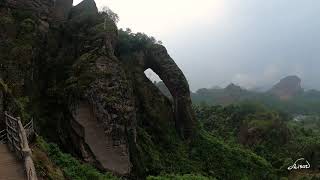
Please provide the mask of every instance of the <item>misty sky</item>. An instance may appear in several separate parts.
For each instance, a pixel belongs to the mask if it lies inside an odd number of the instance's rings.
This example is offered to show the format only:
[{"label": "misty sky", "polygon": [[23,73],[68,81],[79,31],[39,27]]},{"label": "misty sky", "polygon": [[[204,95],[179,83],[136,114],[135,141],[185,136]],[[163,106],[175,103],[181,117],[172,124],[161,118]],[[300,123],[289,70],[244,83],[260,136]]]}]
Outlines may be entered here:
[{"label": "misty sky", "polygon": [[[201,87],[224,86],[232,82],[247,88],[261,87],[273,85],[281,78],[288,75],[297,75],[301,77],[305,88],[315,88],[320,89],[319,71],[320,65],[320,1],[314,0],[133,0],[96,0],[98,7],[108,6],[120,16],[119,27],[124,28],[129,27],[135,32],[144,32],[155,37],[163,42],[170,54],[185,74],[193,91]],[[74,5],[81,1],[75,0]]]}]

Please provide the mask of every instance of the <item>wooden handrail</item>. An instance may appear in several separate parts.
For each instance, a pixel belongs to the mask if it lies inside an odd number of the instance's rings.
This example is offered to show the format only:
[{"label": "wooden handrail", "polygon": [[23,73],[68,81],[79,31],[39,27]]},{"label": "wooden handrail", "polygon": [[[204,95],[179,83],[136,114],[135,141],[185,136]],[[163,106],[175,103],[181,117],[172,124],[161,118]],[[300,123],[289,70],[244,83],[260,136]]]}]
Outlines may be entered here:
[{"label": "wooden handrail", "polygon": [[[6,112],[5,113],[7,139],[10,149],[15,151],[18,157],[23,158],[27,177],[28,180],[37,180],[37,177],[34,165],[32,158],[32,153],[28,143],[28,137],[25,129],[21,122],[21,118],[15,118],[11,116]],[[33,122],[29,122],[26,126],[28,128],[32,128],[31,131],[33,131]]]},{"label": "wooden handrail", "polygon": [[25,166],[27,174],[27,176],[28,180],[37,180],[36,172],[35,169],[33,161],[31,157],[32,153],[30,147],[29,149],[28,141],[27,137],[26,132],[21,122],[20,118],[18,118],[18,125],[20,132],[22,143],[21,141],[22,146],[22,150],[25,162]]},{"label": "wooden handrail", "polygon": [[17,119],[12,116],[10,116],[7,112],[6,110],[5,112],[5,116],[11,119],[12,120],[18,121],[17,120]]},{"label": "wooden handrail", "polygon": [[5,143],[7,139],[7,132],[5,128],[4,130],[0,131],[0,143]]}]

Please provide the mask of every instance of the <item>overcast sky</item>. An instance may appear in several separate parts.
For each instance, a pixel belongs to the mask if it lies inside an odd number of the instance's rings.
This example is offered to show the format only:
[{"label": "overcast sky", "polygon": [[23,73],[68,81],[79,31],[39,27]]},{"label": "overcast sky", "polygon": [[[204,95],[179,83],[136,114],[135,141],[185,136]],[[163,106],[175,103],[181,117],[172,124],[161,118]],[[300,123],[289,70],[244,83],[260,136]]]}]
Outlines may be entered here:
[{"label": "overcast sky", "polygon": [[[298,75],[302,79],[304,88],[315,88],[320,89],[320,41],[320,1],[316,0],[96,0],[98,7],[107,6],[120,16],[119,29],[128,27],[135,32],[144,32],[155,37],[163,42],[172,57],[180,67],[186,76],[193,91],[201,87],[224,86],[232,82],[248,88],[269,86],[277,82],[283,77],[289,75]],[[75,0],[74,5],[81,1]]]}]

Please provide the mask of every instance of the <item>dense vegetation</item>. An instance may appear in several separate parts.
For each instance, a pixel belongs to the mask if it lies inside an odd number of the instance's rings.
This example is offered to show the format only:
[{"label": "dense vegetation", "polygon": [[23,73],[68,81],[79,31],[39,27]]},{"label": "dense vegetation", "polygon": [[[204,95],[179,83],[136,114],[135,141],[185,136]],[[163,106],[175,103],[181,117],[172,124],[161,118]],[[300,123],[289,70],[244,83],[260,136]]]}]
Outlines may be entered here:
[{"label": "dense vegetation", "polygon": [[[313,168],[313,172],[304,174],[305,178],[319,177],[316,172],[317,164],[319,160],[320,144],[320,125],[318,116],[311,116],[302,121],[294,121],[290,115],[269,108],[263,105],[255,103],[241,104],[243,105],[217,106],[200,105],[194,107],[199,121],[199,134],[190,142],[185,142],[181,140],[173,130],[165,130],[166,134],[161,135],[157,134],[146,127],[143,129],[139,127],[138,140],[139,148],[134,153],[139,162],[137,165],[141,174],[136,176],[145,177],[149,180],[188,180],[227,179],[277,179],[281,177],[287,177],[292,175],[287,169],[297,158],[304,157],[308,159]],[[61,169],[63,176],[73,179],[118,179],[108,174],[104,174],[87,165],[81,163],[69,155],[62,153],[56,145],[45,143],[41,138],[37,140],[37,147],[47,154],[53,164]],[[48,173],[48,169],[43,170],[44,165],[37,166],[42,168],[39,172],[55,179],[60,176],[57,172]]]},{"label": "dense vegetation", "polygon": [[[87,164],[81,162],[69,154],[63,153],[56,144],[47,143],[40,137],[38,137],[34,148],[35,152],[34,158],[37,171],[38,175],[46,179],[59,180],[69,179],[76,180],[120,180],[120,178],[115,177],[108,173],[103,173],[99,171],[93,167]],[[50,159],[46,159],[47,156]]]},{"label": "dense vegetation", "polygon": [[192,94],[192,99],[195,104],[199,104],[204,103],[210,105],[224,105],[244,103],[249,102],[253,102],[260,103],[270,108],[290,114],[320,114],[320,91],[315,90],[311,90],[300,93],[290,99],[284,101],[279,99],[280,98],[269,93],[256,92],[238,88],[236,89],[228,89],[228,87],[224,89],[200,89],[195,93]]},{"label": "dense vegetation", "polygon": [[[270,164],[266,162],[263,158],[259,157],[248,150],[243,149],[236,145],[227,145],[205,132],[201,132],[197,138],[189,144],[181,142],[176,142],[170,147],[165,148],[152,142],[146,142],[145,147],[140,147],[147,153],[139,160],[143,163],[143,168],[150,168],[146,175],[148,180],[200,180],[215,179],[214,177],[221,179],[255,179],[259,178],[266,179],[277,179]],[[43,139],[38,137],[36,143],[33,148],[34,150],[34,158],[38,174],[42,177],[48,179],[55,179],[62,180],[67,179],[82,180],[93,179],[102,180],[114,180],[119,179],[109,174],[100,172],[91,166],[81,162],[70,155],[62,152],[57,145],[50,143],[46,143]],[[254,169],[254,172],[249,171]],[[131,177],[135,179],[136,177]]]},{"label": "dense vegetation", "polygon": [[138,52],[153,44],[162,44],[162,42],[161,41],[157,41],[154,37],[146,35],[146,34],[138,32],[139,33],[133,33],[130,28],[125,29],[127,30],[119,29],[118,34],[119,32],[119,43],[117,44],[116,51],[116,55],[122,54],[123,55],[134,52]]},{"label": "dense vegetation", "polygon": [[292,117],[288,114],[271,109],[261,104],[253,103],[246,103],[248,104],[224,106],[215,106],[201,105],[195,107],[198,118],[202,125],[204,130],[229,144],[235,143],[240,144],[242,149],[249,149],[259,156],[267,160],[276,171],[278,176],[288,177],[289,173],[287,167],[293,164],[296,159],[303,157],[307,159],[310,163],[312,168],[316,173],[320,157],[320,147],[319,118],[312,116],[301,121],[294,121]]}]

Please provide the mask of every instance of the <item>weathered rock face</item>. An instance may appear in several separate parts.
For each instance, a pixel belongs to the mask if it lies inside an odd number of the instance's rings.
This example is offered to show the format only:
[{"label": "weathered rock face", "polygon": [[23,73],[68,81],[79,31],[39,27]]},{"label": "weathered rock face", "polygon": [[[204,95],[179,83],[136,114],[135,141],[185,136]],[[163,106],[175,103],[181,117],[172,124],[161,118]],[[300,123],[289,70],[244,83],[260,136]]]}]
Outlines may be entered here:
[{"label": "weathered rock face", "polygon": [[84,15],[84,13],[98,13],[98,8],[97,10],[96,4],[94,0],[83,0],[81,3],[74,7],[73,7],[71,12],[70,13],[70,17],[73,18],[75,17],[73,16],[77,16]]},{"label": "weathered rock face", "polygon": [[304,91],[303,90],[301,86],[301,80],[299,77],[295,76],[289,76],[280,80],[280,82],[273,87],[269,92],[279,97],[280,99],[287,100],[300,93]]},{"label": "weathered rock face", "polygon": [[0,2],[0,6],[8,7],[22,11],[32,12],[37,14],[36,15],[40,18],[38,19],[47,20],[58,22],[61,21],[66,21],[68,18],[69,13],[71,8],[72,8],[73,0],[4,0]]},{"label": "weathered rock face", "polygon": [[[131,170],[128,142],[128,135],[135,136],[135,109],[132,91],[124,70],[121,64],[113,54],[113,46],[111,41],[105,37],[112,37],[116,36],[117,31],[114,23],[108,23],[108,27],[110,31],[106,31],[101,27],[104,27],[104,21],[100,18],[96,7],[94,1],[86,0],[72,9],[68,25],[72,28],[77,28],[76,39],[78,43],[76,49],[79,56],[77,60],[73,64],[71,77],[68,78],[68,87],[72,90],[72,94],[78,94],[69,101],[69,107],[73,114],[72,127],[74,129],[73,140],[80,149],[81,156],[104,170],[108,170],[121,175],[129,174]],[[88,27],[88,19],[90,19],[90,23]],[[76,32],[76,29],[71,30]]]},{"label": "weathered rock face", "polygon": [[173,98],[169,90],[166,85],[165,85],[163,81],[159,81],[161,82],[156,82],[156,84],[155,84],[162,93],[171,100],[173,100]]},{"label": "weathered rock face", "polygon": [[[104,14],[98,12],[95,2],[91,0],[86,0],[72,8],[72,0],[26,0],[4,0],[0,7],[0,56],[1,64],[5,71],[1,71],[1,77],[8,85],[15,97],[28,97],[35,108],[34,115],[40,119],[47,119],[38,125],[43,131],[50,130],[49,137],[62,144],[67,149],[103,170],[108,170],[121,175],[126,175],[131,173],[133,167],[138,160],[130,156],[137,145],[137,123],[157,127],[156,123],[161,123],[171,127],[173,123],[181,136],[188,138],[194,134],[195,120],[191,106],[190,93],[188,83],[182,72],[169,55],[163,46],[155,44],[147,46],[138,52],[132,52],[129,56],[115,55],[115,51],[118,40],[118,31],[114,22]],[[153,69],[163,80],[174,99],[173,106],[145,76],[143,71],[149,68]]]},{"label": "weathered rock face", "polygon": [[[135,137],[135,108],[132,93],[132,89],[128,83],[124,72],[121,66],[116,60],[104,55],[94,52],[85,54],[80,57],[80,62],[76,62],[73,68],[77,71],[71,79],[75,78],[79,81],[86,81],[81,76],[82,73],[94,73],[95,79],[89,81],[87,85],[80,94],[80,102],[77,102],[78,98],[71,100],[70,108],[73,113],[73,121],[81,126],[85,133],[83,135],[76,132],[76,137],[81,138],[82,146],[87,147],[88,151],[82,150],[81,152],[82,156],[87,159],[94,159],[101,169],[110,170],[121,175],[130,173],[131,166],[129,153],[128,140],[128,133]],[[90,116],[82,117],[87,114],[86,112],[92,112]],[[89,105],[83,107],[84,102]],[[92,64],[87,62],[92,60]],[[75,108],[72,107],[75,103]],[[75,129],[76,126],[71,126]]]},{"label": "weathered rock face", "polygon": [[44,1],[38,0],[5,0],[0,2],[2,6],[9,7],[15,9],[25,10],[42,13],[43,14],[49,14],[52,6],[53,2],[52,0],[42,0]]},{"label": "weathered rock face", "polygon": [[161,45],[157,44],[153,44],[144,48],[140,51],[136,52],[126,56],[121,56],[120,58],[124,63],[129,64],[135,64],[136,66],[140,66],[140,70],[139,70],[141,74],[146,70],[150,68],[163,80],[163,82],[168,89],[170,93],[173,98],[173,104],[175,121],[175,125],[177,130],[182,137],[186,138],[190,138],[194,134],[195,124],[195,116],[191,106],[191,102],[189,86],[187,81],[184,75],[180,69],[169,55],[165,47]]},{"label": "weathered rock face", "polygon": [[73,1],[74,0],[52,0],[54,5],[53,4],[52,17],[57,21],[64,21],[68,20],[69,13],[72,7]]},{"label": "weathered rock face", "polygon": [[195,116],[192,109],[191,104],[190,91],[188,83],[185,77],[179,67],[175,63],[172,58],[168,55],[167,51],[163,46],[159,45],[154,45],[147,49],[145,53],[146,53],[145,66],[145,70],[149,68],[153,70],[161,78],[168,88],[172,95],[174,100],[174,109],[176,121],[176,125],[177,129],[181,135],[187,138],[193,135],[195,127]]}]

